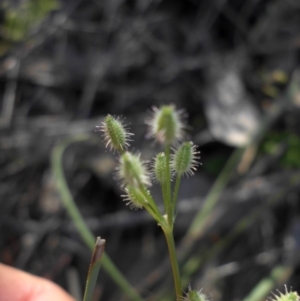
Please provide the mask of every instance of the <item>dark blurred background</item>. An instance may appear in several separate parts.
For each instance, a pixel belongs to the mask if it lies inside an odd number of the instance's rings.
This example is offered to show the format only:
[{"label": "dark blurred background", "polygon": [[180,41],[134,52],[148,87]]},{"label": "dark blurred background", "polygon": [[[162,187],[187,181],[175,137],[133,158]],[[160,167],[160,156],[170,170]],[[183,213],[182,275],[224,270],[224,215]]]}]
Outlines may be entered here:
[{"label": "dark blurred background", "polygon": [[[70,137],[86,134],[91,136],[90,142],[70,144],[63,156],[63,168],[71,192],[80,210],[93,233],[107,240],[106,251],[129,281],[147,300],[170,299],[167,294],[173,290],[166,245],[159,227],[142,211],[130,211],[121,200],[122,192],[114,178],[116,156],[104,148],[100,133],[95,131],[107,113],[122,116],[135,135],[131,150],[142,151],[142,159],[149,160],[160,150],[159,145],[145,139],[147,129],[145,121],[153,106],[174,103],[177,109],[186,109],[189,138],[199,146],[202,165],[194,176],[182,181],[175,238],[180,250],[184,250],[189,225],[205,203],[214,198],[205,227],[195,234],[187,261],[180,263],[187,284],[204,291],[214,300],[244,300],[262,281],[269,280],[270,290],[283,289],[283,284],[300,291],[299,251],[300,247],[300,72],[299,68],[300,28],[300,2],[296,0],[83,0],[2,0],[0,4],[0,222],[0,261],[54,281],[75,294],[82,294],[91,255],[75,228],[62,204],[51,169],[51,153],[54,146]],[[101,269],[95,298],[125,300],[124,295]],[[159,201],[159,187],[154,184],[152,191]]]}]

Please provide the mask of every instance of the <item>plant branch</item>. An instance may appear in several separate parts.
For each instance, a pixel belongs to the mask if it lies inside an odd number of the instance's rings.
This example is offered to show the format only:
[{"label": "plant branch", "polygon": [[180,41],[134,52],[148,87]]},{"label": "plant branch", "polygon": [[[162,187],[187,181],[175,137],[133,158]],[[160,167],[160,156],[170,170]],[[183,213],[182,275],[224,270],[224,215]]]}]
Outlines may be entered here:
[{"label": "plant branch", "polygon": [[175,213],[177,205],[178,193],[180,185],[181,179],[181,175],[177,174],[176,179],[174,190],[172,202],[173,210],[174,217],[175,215]]},{"label": "plant branch", "polygon": [[173,228],[173,212],[171,196],[171,186],[170,167],[170,145],[166,145],[165,147],[166,165],[166,180],[164,184],[163,183],[166,195],[166,208],[168,220],[168,223],[171,228]]},{"label": "plant branch", "polygon": [[181,281],[178,263],[175,246],[173,234],[173,229],[169,227],[165,228],[163,226],[163,229],[166,239],[168,247],[170,258],[172,269],[174,282],[176,294],[176,300],[179,300],[182,295]]},{"label": "plant branch", "polygon": [[[71,144],[91,140],[91,137],[87,135],[80,135],[75,137],[72,137],[57,145],[53,149],[51,158],[52,170],[55,177],[55,181],[63,203],[67,211],[74,223],[81,237],[85,243],[89,248],[93,249],[94,245],[95,237],[88,228],[84,220],[75,203],[66,181],[63,170],[63,165],[62,160],[65,149]],[[102,259],[102,263],[103,267],[109,275],[115,282],[131,300],[137,301],[141,301],[143,300],[134,290],[107,255],[104,252]]]}]

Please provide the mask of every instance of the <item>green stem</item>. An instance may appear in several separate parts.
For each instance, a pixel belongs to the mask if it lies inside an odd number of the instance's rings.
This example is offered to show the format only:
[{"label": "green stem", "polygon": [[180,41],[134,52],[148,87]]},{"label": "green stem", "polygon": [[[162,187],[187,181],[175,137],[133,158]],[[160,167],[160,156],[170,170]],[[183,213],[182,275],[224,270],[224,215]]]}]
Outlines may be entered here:
[{"label": "green stem", "polygon": [[161,186],[162,193],[164,206],[165,212],[167,212],[167,205],[168,203],[167,198],[167,194],[166,187],[165,183],[162,183]]},{"label": "green stem", "polygon": [[160,218],[157,217],[157,214],[151,205],[147,203],[148,204],[144,204],[143,206],[153,218],[158,224],[162,225],[163,223],[163,219],[162,217]]},{"label": "green stem", "polygon": [[178,193],[180,185],[181,179],[181,175],[177,174],[174,190],[172,203],[173,209],[173,213],[175,217],[175,213],[177,205]]},{"label": "green stem", "polygon": [[[55,177],[56,184],[61,197],[63,203],[67,211],[74,223],[81,237],[87,246],[92,249],[94,248],[95,237],[91,232],[84,221],[84,220],[75,203],[66,181],[63,170],[63,165],[62,160],[65,149],[72,143],[87,141],[91,139],[91,137],[86,135],[82,135],[80,136],[72,137],[54,147],[51,158],[52,170]],[[115,282],[131,300],[138,301],[144,300],[136,293],[132,287],[110,259],[104,252],[102,258],[102,263],[103,267],[109,275]]]},{"label": "green stem", "polygon": [[156,216],[155,220],[159,222],[160,224],[163,219],[162,215],[159,210],[154,200],[151,195],[147,192],[147,190],[143,184],[140,184],[139,187],[144,196],[148,202],[152,210],[152,211]]},{"label": "green stem", "polygon": [[168,247],[170,258],[172,269],[174,282],[176,294],[176,300],[179,300],[182,295],[181,281],[178,263],[175,246],[173,234],[173,229],[169,227],[165,228],[163,228],[163,229],[166,239]]},{"label": "green stem", "polygon": [[80,212],[75,204],[72,196],[67,184],[63,171],[63,165],[62,160],[63,154],[68,145],[75,142],[87,141],[91,137],[83,136],[78,136],[78,137],[65,141],[55,146],[52,152],[52,170],[55,178],[55,182],[62,201],[68,213],[76,226],[79,233],[87,246],[92,249],[94,248],[95,237],[88,228],[85,223]]},{"label": "green stem", "polygon": [[170,168],[170,145],[166,145],[165,147],[166,165],[166,180],[164,184],[164,188],[166,192],[166,209],[168,220],[169,227],[173,228],[173,212],[171,196],[171,187]]},{"label": "green stem", "polygon": [[145,186],[139,179],[140,179],[139,175],[135,173],[134,176],[138,181],[139,188],[143,195],[145,197],[149,204],[149,206],[145,206],[145,208],[149,207],[150,205],[150,211],[147,209],[150,214],[154,217],[154,219],[160,223],[164,220],[163,219],[162,215],[159,210],[154,200],[150,194],[148,192]]}]

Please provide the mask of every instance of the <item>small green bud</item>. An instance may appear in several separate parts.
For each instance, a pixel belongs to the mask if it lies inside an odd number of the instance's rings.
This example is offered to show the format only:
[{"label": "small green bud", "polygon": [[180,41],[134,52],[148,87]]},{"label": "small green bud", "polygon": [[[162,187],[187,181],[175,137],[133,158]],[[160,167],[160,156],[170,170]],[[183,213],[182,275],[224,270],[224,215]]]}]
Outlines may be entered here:
[{"label": "small green bud", "polygon": [[151,184],[150,180],[149,173],[146,168],[144,162],[142,162],[140,158],[140,154],[133,154],[129,152],[125,152],[120,158],[120,165],[118,169],[119,177],[123,181],[125,186],[128,185],[134,187],[138,187],[142,185],[150,186]]},{"label": "small green bud", "polygon": [[129,141],[131,141],[130,136],[134,135],[133,134],[128,132],[128,130],[121,120],[110,115],[107,115],[107,116],[101,126],[100,129],[103,133],[104,141],[106,145],[105,144],[106,147],[110,146],[111,150],[116,150],[120,152],[121,152],[129,146]]},{"label": "small green bud", "polygon": [[196,152],[196,146],[191,142],[184,142],[175,152],[172,156],[171,163],[171,167],[173,171],[177,174],[181,176],[184,174],[191,175],[193,175],[195,170],[196,170],[199,163],[198,161],[201,157],[197,156],[200,152]]},{"label": "small green bud", "polygon": [[200,291],[192,290],[190,286],[188,292],[184,298],[184,301],[208,301],[209,299],[203,292],[202,294],[202,289],[198,290]]},{"label": "small green bud", "polygon": [[149,137],[153,137],[162,144],[168,144],[170,145],[177,141],[182,139],[184,135],[183,128],[184,130],[184,125],[182,121],[182,115],[183,111],[176,111],[174,105],[165,105],[158,109],[159,108],[153,107],[153,114],[151,118],[146,122],[149,126]]},{"label": "small green bud", "polygon": [[297,292],[288,291],[287,287],[285,285],[285,292],[284,294],[279,291],[278,290],[278,294],[273,294],[273,297],[271,297],[270,296],[269,301],[299,301],[300,299],[300,298]]},{"label": "small green bud", "polygon": [[166,182],[167,178],[171,179],[171,175],[170,174],[168,178],[167,176],[166,169],[166,163],[167,165],[166,158],[166,157],[164,153],[158,153],[154,160],[153,167],[153,178],[157,181],[162,184]]},{"label": "small green bud", "polygon": [[[136,209],[142,209],[144,206],[144,204],[148,203],[148,202],[143,194],[140,189],[135,187],[131,186],[128,185],[125,189],[126,195],[122,195],[123,198],[124,196],[124,201],[128,203],[125,204],[127,205],[131,208],[130,209],[138,210]],[[149,194],[148,190],[147,193]]]}]

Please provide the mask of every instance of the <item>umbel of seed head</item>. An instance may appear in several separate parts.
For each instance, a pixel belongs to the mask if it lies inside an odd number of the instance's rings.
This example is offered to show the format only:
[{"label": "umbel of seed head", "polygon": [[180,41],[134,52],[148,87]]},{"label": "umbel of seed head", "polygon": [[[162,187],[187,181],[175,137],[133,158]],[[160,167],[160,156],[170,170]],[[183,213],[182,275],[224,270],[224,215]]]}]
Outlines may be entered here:
[{"label": "umbel of seed head", "polygon": [[149,173],[146,168],[144,163],[140,158],[140,154],[133,154],[129,152],[125,152],[120,158],[120,164],[118,168],[118,172],[120,180],[122,180],[124,186],[128,185],[132,187],[140,187],[140,185],[150,186],[151,184],[150,180]]},{"label": "umbel of seed head", "polygon": [[121,152],[129,146],[129,141],[131,140],[130,138],[133,134],[129,133],[128,131],[122,122],[117,118],[112,117],[114,116],[108,115],[107,116],[102,124],[101,129],[103,133],[104,139],[106,146],[106,147],[110,146],[111,150],[116,150],[120,152]]},{"label": "umbel of seed head", "polygon": [[[142,209],[147,202],[148,204],[148,202],[144,195],[139,188],[128,185],[125,189],[125,191],[126,195],[122,195],[123,198],[124,196],[124,200],[126,203],[130,208],[131,209],[136,209],[134,210],[141,209]],[[147,193],[149,194],[148,190]]]},{"label": "umbel of seed head", "polygon": [[176,111],[175,106],[173,105],[165,105],[159,108],[153,108],[153,114],[152,118],[148,120],[147,124],[149,125],[149,136],[155,138],[159,143],[164,144],[170,145],[177,141],[182,139],[184,133],[183,131],[184,125],[182,121],[182,111]]},{"label": "umbel of seed head", "polygon": [[172,156],[171,165],[172,171],[177,174],[181,176],[184,174],[191,175],[193,175],[199,163],[198,161],[200,157],[198,156],[199,152],[196,151],[196,146],[191,142],[183,142],[179,147]]},{"label": "umbel of seed head", "polygon": [[158,153],[154,160],[153,167],[153,177],[155,181],[157,181],[162,184],[166,182],[170,177],[171,176],[170,174],[168,178],[167,175],[167,171],[166,166],[167,162],[166,161],[166,157],[164,153]]}]

